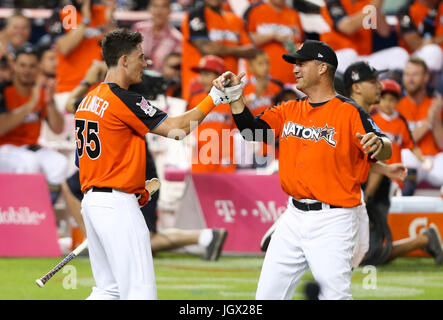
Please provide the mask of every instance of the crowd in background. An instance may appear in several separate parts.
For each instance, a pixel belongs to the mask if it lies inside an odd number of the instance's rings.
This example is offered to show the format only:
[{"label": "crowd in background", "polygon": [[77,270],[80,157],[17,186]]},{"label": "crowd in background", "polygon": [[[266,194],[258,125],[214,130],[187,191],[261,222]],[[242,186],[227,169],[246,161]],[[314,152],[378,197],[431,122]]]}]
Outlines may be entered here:
[{"label": "crowd in background", "polygon": [[[44,171],[55,203],[64,180],[68,177],[66,161],[55,151],[39,145],[39,132],[43,118],[55,134],[73,130],[63,118],[74,112],[82,97],[77,93],[89,90],[104,79],[106,71],[101,55],[100,41],[105,33],[119,27],[126,27],[140,32],[144,36],[143,48],[148,68],[153,73],[146,73],[148,82],[156,93],[184,100],[188,109],[195,107],[210,91],[212,81],[225,71],[246,72],[244,94],[248,107],[255,116],[273,105],[302,96],[295,86],[296,80],[291,66],[281,58],[282,54],[296,51],[305,39],[324,40],[336,51],[339,63],[336,75],[336,90],[343,95],[348,95],[349,86],[342,79],[348,66],[357,61],[366,61],[378,70],[388,69],[378,78],[394,80],[389,88],[380,84],[380,93],[395,93],[389,107],[373,105],[374,121],[386,132],[401,151],[401,157],[395,160],[406,163],[410,173],[404,183],[399,182],[402,195],[413,195],[417,184],[439,190],[443,183],[443,132],[442,125],[443,103],[443,2],[438,0],[393,1],[373,0],[350,1],[346,0],[311,1],[295,0],[234,1],[212,0],[89,0],[63,1],[1,0],[0,8],[55,8],[49,18],[30,18],[19,9],[1,21],[0,46],[0,170],[20,172]],[[228,172],[265,167],[278,164],[278,140],[274,146],[254,144],[251,160],[239,155],[250,146],[241,141],[223,144],[221,131],[235,129],[229,105],[220,105],[213,110],[198,130],[209,128],[219,133],[219,153],[206,155],[214,161],[206,163],[198,156],[189,169],[193,172]],[[146,10],[150,18],[142,21],[115,19],[116,12]],[[399,115],[407,121],[409,133],[403,135],[387,123]],[[196,137],[198,150],[203,149],[207,141]],[[405,135],[411,135],[413,140],[405,144]],[[67,5],[75,8],[75,16]],[[266,156],[273,153],[271,162]],[[236,141],[236,135],[228,137]]]}]

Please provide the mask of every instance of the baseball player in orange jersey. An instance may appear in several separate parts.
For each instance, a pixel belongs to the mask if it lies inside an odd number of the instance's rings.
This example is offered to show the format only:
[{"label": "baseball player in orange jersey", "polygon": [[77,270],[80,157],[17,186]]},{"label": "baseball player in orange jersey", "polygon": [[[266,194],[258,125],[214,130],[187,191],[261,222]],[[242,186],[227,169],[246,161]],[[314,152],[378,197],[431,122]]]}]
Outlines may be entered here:
[{"label": "baseball player in orange jersey", "polygon": [[145,135],[149,132],[176,139],[184,138],[216,105],[231,101],[228,96],[237,97],[213,88],[205,99],[193,109],[179,116],[171,117],[152,105],[140,95],[127,90],[130,85],[141,82],[143,70],[147,65],[141,45],[143,39],[140,33],[124,29],[117,29],[107,34],[102,43],[102,53],[108,69],[104,82],[88,93],[79,105],[75,115],[75,132],[79,162],[79,170],[81,189],[84,194],[82,202],[82,214],[87,234],[91,267],[96,284],[88,299],[157,299],[153,264],[148,230],[139,207],[145,205],[149,197],[145,188],[145,172],[146,166]]},{"label": "baseball player in orange jersey", "polygon": [[[287,62],[292,63],[298,89],[307,95],[301,99],[288,101],[267,110],[255,119],[238,96],[242,89],[229,90],[232,95],[230,106],[237,126],[241,132],[272,129],[280,142],[279,171],[282,188],[290,196],[287,208],[276,227],[264,260],[256,294],[256,299],[291,299],[303,274],[310,268],[314,277],[321,287],[319,299],[352,299],[351,286],[353,251],[356,243],[358,227],[358,209],[362,204],[361,197],[360,178],[369,161],[388,159],[392,151],[390,141],[379,132],[365,111],[351,100],[337,94],[334,89],[333,81],[337,64],[336,53],[324,42],[308,40],[295,53],[282,55]],[[228,90],[224,85],[229,79],[229,85],[238,86],[241,78],[231,72],[227,72],[214,81],[214,86],[221,90]],[[257,139],[260,135],[249,136],[244,138]]]}]

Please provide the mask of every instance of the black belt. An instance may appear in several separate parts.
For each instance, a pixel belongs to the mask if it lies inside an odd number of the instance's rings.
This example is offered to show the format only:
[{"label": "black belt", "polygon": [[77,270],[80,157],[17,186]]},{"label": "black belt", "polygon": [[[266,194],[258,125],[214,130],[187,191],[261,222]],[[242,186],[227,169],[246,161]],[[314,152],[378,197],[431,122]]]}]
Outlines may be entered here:
[{"label": "black belt", "polygon": [[[112,193],[113,188],[105,187],[97,187],[93,186],[92,188],[92,192],[103,192]],[[135,193],[135,195],[138,199],[140,196],[140,194],[139,193]]]},{"label": "black belt", "polygon": [[[305,211],[318,210],[322,210],[322,202],[308,203],[304,203],[300,202],[293,198],[292,197],[292,202],[295,207],[300,210]],[[341,208],[343,207],[339,206],[330,205],[330,208]]]},{"label": "black belt", "polygon": [[107,187],[94,187],[96,186],[92,187],[92,192],[105,192],[112,193],[112,190],[114,189]]}]

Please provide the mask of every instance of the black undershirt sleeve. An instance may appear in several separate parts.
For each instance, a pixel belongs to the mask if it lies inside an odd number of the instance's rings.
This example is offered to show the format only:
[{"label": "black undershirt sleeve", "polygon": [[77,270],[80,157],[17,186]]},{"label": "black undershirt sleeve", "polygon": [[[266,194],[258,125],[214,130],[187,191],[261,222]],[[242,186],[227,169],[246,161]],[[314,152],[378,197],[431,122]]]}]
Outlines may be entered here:
[{"label": "black undershirt sleeve", "polygon": [[270,126],[263,120],[258,117],[254,117],[250,111],[246,106],[241,114],[233,114],[234,122],[235,120],[236,125],[244,139],[248,141],[257,141],[264,142],[268,144],[275,140],[274,136]]}]

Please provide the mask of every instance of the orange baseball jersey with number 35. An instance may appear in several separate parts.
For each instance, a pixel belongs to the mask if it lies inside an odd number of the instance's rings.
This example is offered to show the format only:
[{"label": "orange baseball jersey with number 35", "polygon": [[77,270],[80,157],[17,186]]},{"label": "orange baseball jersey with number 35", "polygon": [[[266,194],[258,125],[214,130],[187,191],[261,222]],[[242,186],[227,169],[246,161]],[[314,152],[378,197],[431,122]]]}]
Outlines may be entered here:
[{"label": "orange baseball jersey with number 35", "polygon": [[145,185],[146,155],[145,135],[166,119],[167,114],[152,105],[139,94],[124,89],[113,83],[102,83],[84,97],[75,114],[75,133],[79,163],[79,172],[82,192],[84,193],[93,186],[115,188],[127,193],[143,193]]},{"label": "orange baseball jersey with number 35", "polygon": [[307,98],[285,102],[267,110],[259,117],[275,130],[275,136],[279,138],[280,151],[279,156],[279,170],[280,180],[283,190],[292,197],[298,199],[311,199],[337,206],[348,207],[354,207],[361,204],[361,183],[367,175],[369,157],[365,154],[360,141],[356,136],[357,132],[363,135],[372,132],[379,136],[384,136],[367,113],[352,100],[339,95],[324,103],[309,103]]}]

